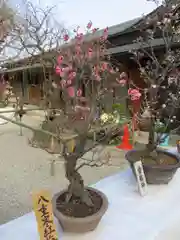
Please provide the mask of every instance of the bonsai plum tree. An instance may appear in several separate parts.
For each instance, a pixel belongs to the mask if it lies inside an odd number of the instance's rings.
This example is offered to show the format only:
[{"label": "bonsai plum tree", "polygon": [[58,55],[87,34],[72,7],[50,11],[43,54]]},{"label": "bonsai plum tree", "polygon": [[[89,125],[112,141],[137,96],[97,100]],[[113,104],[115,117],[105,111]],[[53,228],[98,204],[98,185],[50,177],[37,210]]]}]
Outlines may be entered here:
[{"label": "bonsai plum tree", "polygon": [[[146,146],[146,151],[140,154],[143,156],[148,156],[159,164],[163,162],[157,154],[157,147],[162,139],[162,134],[156,136],[155,131],[156,124],[158,120],[162,122],[165,125],[164,132],[168,132],[173,129],[179,126],[179,112],[180,90],[179,92],[180,80],[179,63],[180,59],[179,42],[179,6],[171,3],[167,1],[157,8],[155,13],[144,18],[144,23],[140,27],[141,36],[135,41],[135,48],[131,51],[133,54],[133,58],[139,66],[141,77],[146,82],[146,89],[140,89],[142,96],[146,96],[148,99],[146,106],[148,108],[150,119],[150,123],[148,144]],[[158,50],[156,46],[160,46]]]},{"label": "bonsai plum tree", "polygon": [[101,166],[103,162],[94,159],[84,162],[78,160],[82,159],[85,153],[95,148],[101,143],[105,142],[112,134],[113,129],[109,129],[99,140],[92,143],[88,147],[88,134],[94,122],[97,109],[101,106],[106,96],[111,95],[114,87],[122,81],[119,70],[111,65],[110,61],[110,57],[107,53],[106,44],[107,46],[108,28],[107,28],[100,32],[92,28],[92,24],[90,21],[87,25],[87,31],[85,36],[81,31],[79,27],[74,30],[75,38],[69,42],[69,35],[65,33],[64,37],[65,45],[60,49],[55,70],[59,78],[54,87],[59,87],[62,91],[62,95],[66,103],[64,111],[72,127],[77,135],[75,147],[72,152],[68,152],[67,144],[64,142],[63,153],[62,152],[65,162],[65,168],[66,176],[69,182],[69,185],[66,197],[66,201],[71,201],[74,196],[79,197],[81,202],[86,204],[91,207],[93,203],[89,194],[84,185],[84,182],[79,172],[82,167],[87,165],[92,167],[95,166]]}]

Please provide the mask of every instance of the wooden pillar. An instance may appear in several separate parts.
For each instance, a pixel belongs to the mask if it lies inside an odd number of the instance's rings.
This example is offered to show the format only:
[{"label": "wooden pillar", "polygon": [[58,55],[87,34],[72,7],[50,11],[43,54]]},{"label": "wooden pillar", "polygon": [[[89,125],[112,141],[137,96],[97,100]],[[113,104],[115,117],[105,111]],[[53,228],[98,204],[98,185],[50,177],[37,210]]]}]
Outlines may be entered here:
[{"label": "wooden pillar", "polygon": [[24,75],[24,71],[23,69],[21,73],[22,75],[21,87],[22,89],[22,96],[24,97],[25,96],[25,92],[24,79],[25,75],[24,77],[25,73]]},{"label": "wooden pillar", "polygon": [[22,72],[23,76],[22,77],[22,94],[25,102],[28,102],[29,100],[28,85],[28,73],[26,69],[25,68]]},{"label": "wooden pillar", "polygon": [[41,99],[43,99],[44,95],[44,75],[42,71],[41,72],[41,68],[38,73],[39,77],[40,92]]}]

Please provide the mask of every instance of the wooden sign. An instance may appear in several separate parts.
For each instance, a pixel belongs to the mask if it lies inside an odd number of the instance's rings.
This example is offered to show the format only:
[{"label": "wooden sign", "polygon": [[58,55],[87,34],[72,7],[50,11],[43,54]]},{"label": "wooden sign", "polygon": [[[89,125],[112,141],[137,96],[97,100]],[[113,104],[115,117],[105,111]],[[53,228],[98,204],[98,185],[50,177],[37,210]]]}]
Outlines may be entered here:
[{"label": "wooden sign", "polygon": [[176,145],[177,143],[177,152],[180,153],[180,140],[177,140]]},{"label": "wooden sign", "polygon": [[38,193],[33,195],[33,207],[36,217],[38,228],[39,233],[40,237],[40,240],[58,240],[58,236],[56,231],[55,226],[53,219],[52,206],[51,201],[51,197],[49,192],[47,191],[41,191]]},{"label": "wooden sign", "polygon": [[142,196],[146,195],[147,191],[147,184],[146,179],[143,168],[141,159],[140,161],[135,162],[134,165],[135,173],[137,178],[138,186],[139,191],[141,195]]},{"label": "wooden sign", "polygon": [[74,151],[75,145],[75,140],[72,138],[69,142],[68,140],[67,149],[68,147],[68,152],[71,153]]}]

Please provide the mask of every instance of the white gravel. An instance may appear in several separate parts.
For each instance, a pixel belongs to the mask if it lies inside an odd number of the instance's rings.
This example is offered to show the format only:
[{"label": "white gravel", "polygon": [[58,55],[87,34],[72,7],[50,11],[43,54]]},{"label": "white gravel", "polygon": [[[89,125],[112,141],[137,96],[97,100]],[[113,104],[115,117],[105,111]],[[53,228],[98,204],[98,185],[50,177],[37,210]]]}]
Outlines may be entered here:
[{"label": "white gravel", "polygon": [[[26,129],[23,129],[23,136],[19,136],[19,127],[13,124],[9,123],[8,124],[0,125],[0,224],[4,223],[20,216],[27,212],[31,211],[32,203],[31,195],[33,191],[38,191],[42,189],[47,189],[52,192],[52,194],[66,187],[67,183],[64,174],[63,162],[58,162],[56,165],[55,177],[50,176],[50,160],[52,156],[40,149],[33,148],[28,145],[28,137],[31,137],[32,132]],[[86,184],[91,184],[103,178],[116,172],[120,171],[120,162],[125,166],[123,155],[116,154],[116,162],[115,166],[106,166],[99,168],[82,168],[82,174]],[[24,122],[37,127],[40,122],[40,118],[37,116],[24,116]]]}]

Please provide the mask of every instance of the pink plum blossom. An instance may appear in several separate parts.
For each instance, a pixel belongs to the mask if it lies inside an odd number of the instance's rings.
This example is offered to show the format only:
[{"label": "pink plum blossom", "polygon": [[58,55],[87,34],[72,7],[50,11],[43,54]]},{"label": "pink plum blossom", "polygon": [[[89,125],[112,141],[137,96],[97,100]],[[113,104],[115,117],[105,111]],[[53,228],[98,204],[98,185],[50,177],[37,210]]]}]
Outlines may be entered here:
[{"label": "pink plum blossom", "polygon": [[109,72],[113,74],[114,73],[115,73],[114,69],[112,67],[111,69],[110,67]]},{"label": "pink plum blossom", "polygon": [[72,84],[72,80],[70,79],[67,80],[67,85],[71,85]]},{"label": "pink plum blossom", "polygon": [[120,74],[120,79],[126,79],[127,81],[128,78],[127,73],[123,72]]},{"label": "pink plum blossom", "polygon": [[105,61],[104,64],[103,62],[101,68],[103,71],[108,69],[108,65]]},{"label": "pink plum blossom", "polygon": [[97,32],[99,28],[94,28],[93,30],[92,28],[92,33],[93,33]]},{"label": "pink plum blossom", "polygon": [[56,74],[60,74],[62,70],[61,69],[59,66],[56,66],[55,70]]},{"label": "pink plum blossom", "polygon": [[64,77],[65,75],[65,73],[63,69],[61,69],[61,71],[59,75],[61,76],[59,77]]},{"label": "pink plum blossom", "polygon": [[129,95],[132,101],[140,99],[141,95],[141,94],[138,89],[134,89],[130,88],[128,91],[128,95]]},{"label": "pink plum blossom", "polygon": [[76,72],[72,72],[72,76],[75,77],[76,76]]},{"label": "pink plum blossom", "polygon": [[99,74],[98,74],[96,75],[95,76],[95,80],[97,81],[101,81],[101,78]]},{"label": "pink plum blossom", "polygon": [[77,96],[80,97],[82,96],[82,91],[83,90],[79,89],[77,91]]},{"label": "pink plum blossom", "polygon": [[76,39],[79,41],[81,41],[82,40],[84,35],[82,34],[84,33],[79,33],[76,35]]},{"label": "pink plum blossom", "polygon": [[70,35],[66,34],[63,36],[63,39],[66,43],[69,39],[69,36]]},{"label": "pink plum blossom", "polygon": [[103,35],[101,39],[101,40],[105,41],[103,40],[107,40],[108,36],[108,27],[106,27],[103,32]]},{"label": "pink plum blossom", "polygon": [[68,76],[68,79],[72,80],[73,79],[76,77],[76,72],[70,72]]},{"label": "pink plum blossom", "polygon": [[91,58],[93,53],[93,49],[91,48],[89,48],[88,51],[88,57]]},{"label": "pink plum blossom", "polygon": [[63,72],[67,73],[68,72],[72,69],[68,66],[63,68]]},{"label": "pink plum blossom", "polygon": [[122,79],[119,81],[120,85],[125,86],[127,82],[127,80],[126,79]]},{"label": "pink plum blossom", "polygon": [[92,21],[89,21],[87,25],[87,29],[91,29],[92,25]]},{"label": "pink plum blossom", "polygon": [[64,57],[60,55],[59,57],[58,55],[57,61],[59,65],[62,64],[63,58]]},{"label": "pink plum blossom", "polygon": [[116,78],[116,80],[121,86],[125,86],[127,82],[127,80],[125,79],[120,79]]},{"label": "pink plum blossom", "polygon": [[69,87],[67,88],[67,92],[69,96],[69,97],[74,98],[75,96],[75,91],[74,87]]}]

